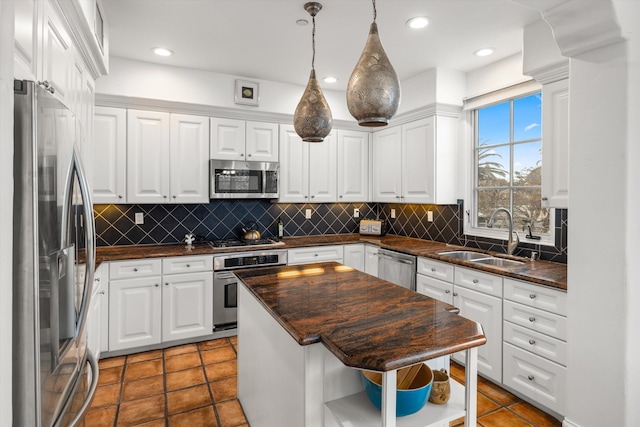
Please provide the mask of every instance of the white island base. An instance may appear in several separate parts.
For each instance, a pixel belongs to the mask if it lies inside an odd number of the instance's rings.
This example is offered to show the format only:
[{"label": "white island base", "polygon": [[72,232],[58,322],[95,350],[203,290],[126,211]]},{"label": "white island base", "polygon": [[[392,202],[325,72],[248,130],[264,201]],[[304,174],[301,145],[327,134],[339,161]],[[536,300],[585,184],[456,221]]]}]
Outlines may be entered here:
[{"label": "white island base", "polygon": [[[252,427],[295,426],[305,427],[416,426],[424,427],[429,426],[446,427],[450,421],[464,416],[466,426],[476,426],[477,348],[467,350],[466,388],[451,380],[452,395],[448,403],[439,406],[428,402],[420,412],[404,417],[395,418],[395,385],[396,371],[383,372],[383,411],[378,410],[369,400],[364,391],[359,370],[345,366],[321,343],[300,346],[289,334],[243,285],[238,284],[238,396],[248,421]],[[427,363],[435,368],[443,367]]]}]

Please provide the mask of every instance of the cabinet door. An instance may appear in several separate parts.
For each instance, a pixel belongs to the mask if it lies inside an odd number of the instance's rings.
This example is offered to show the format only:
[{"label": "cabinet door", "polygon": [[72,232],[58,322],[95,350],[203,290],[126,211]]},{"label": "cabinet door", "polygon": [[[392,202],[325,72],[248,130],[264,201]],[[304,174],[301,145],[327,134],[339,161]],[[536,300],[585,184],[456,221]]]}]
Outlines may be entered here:
[{"label": "cabinet door", "polygon": [[126,109],[102,107],[95,107],[94,124],[94,158],[93,167],[94,171],[93,190],[94,203],[114,204],[126,202]]},{"label": "cabinet door", "polygon": [[336,190],[336,185],[337,151],[335,133],[331,133],[320,143],[310,143],[302,142],[302,144],[308,145],[308,158],[306,161],[308,165],[309,183],[309,201],[313,203],[331,203],[337,201]]},{"label": "cabinet door", "polygon": [[453,305],[453,286],[452,284],[420,274],[416,274],[416,291],[422,294],[446,303]]},{"label": "cabinet door", "polygon": [[127,119],[127,199],[128,203],[169,203],[170,162],[169,149],[170,124],[169,113],[134,110],[128,110]]},{"label": "cabinet door", "polygon": [[368,202],[369,148],[369,134],[365,132],[337,130],[337,162],[338,166],[337,179],[337,193],[339,202]]},{"label": "cabinet door", "polygon": [[556,208],[568,208],[569,176],[569,144],[568,131],[569,97],[568,78],[556,82],[544,85],[542,91],[543,113],[543,141],[542,154],[544,163],[542,179],[542,197],[543,207]]},{"label": "cabinet door", "polygon": [[189,203],[209,203],[209,118],[198,116],[171,114],[170,121],[170,180],[171,202],[184,204]]},{"label": "cabinet door", "polygon": [[[481,324],[483,328],[487,340],[486,344],[478,348],[478,371],[489,378],[499,383],[502,379],[502,299],[470,290],[458,286],[454,286],[454,294],[453,305],[460,309],[460,315]],[[454,354],[454,359],[464,364],[464,352]]]},{"label": "cabinet door", "polygon": [[271,162],[279,162],[279,151],[278,124],[271,123],[246,121],[246,159],[250,161]]},{"label": "cabinet door", "polygon": [[210,146],[210,158],[220,160],[244,160],[245,156],[245,121],[241,120],[217,118],[210,118],[211,131]]},{"label": "cabinet door", "polygon": [[41,77],[53,87],[55,96],[68,106],[68,95],[70,83],[70,73],[73,53],[70,33],[53,0],[44,1],[44,16],[42,42]]},{"label": "cabinet door", "polygon": [[373,138],[373,166],[372,170],[373,182],[373,201],[377,202],[400,203],[402,194],[401,181],[401,127],[399,126],[374,133]]},{"label": "cabinet door", "polygon": [[365,272],[373,276],[378,277],[378,247],[373,245],[365,245]]},{"label": "cabinet door", "polygon": [[14,55],[15,59],[14,74],[14,78],[22,80],[37,80],[37,61],[36,57],[38,50],[38,7],[39,1],[35,0],[14,1],[15,30],[15,42]]},{"label": "cabinet door", "polygon": [[305,203],[309,201],[308,186],[308,160],[309,144],[303,142],[294,130],[293,126],[287,125],[283,125],[280,129],[281,153],[280,170],[279,174],[280,186],[279,190],[280,194],[279,201],[291,203]]},{"label": "cabinet door", "polygon": [[162,292],[160,275],[135,279],[110,281],[109,288],[109,351],[113,351],[161,343]]},{"label": "cabinet door", "polygon": [[213,272],[201,272],[185,274],[165,275],[162,296],[162,342],[202,336],[211,334],[213,330]]},{"label": "cabinet door", "polygon": [[365,271],[365,244],[353,244],[351,245],[344,245],[344,250],[343,263],[348,266],[356,269],[360,271]]},{"label": "cabinet door", "polygon": [[404,203],[433,203],[435,188],[435,116],[402,125],[402,195]]}]

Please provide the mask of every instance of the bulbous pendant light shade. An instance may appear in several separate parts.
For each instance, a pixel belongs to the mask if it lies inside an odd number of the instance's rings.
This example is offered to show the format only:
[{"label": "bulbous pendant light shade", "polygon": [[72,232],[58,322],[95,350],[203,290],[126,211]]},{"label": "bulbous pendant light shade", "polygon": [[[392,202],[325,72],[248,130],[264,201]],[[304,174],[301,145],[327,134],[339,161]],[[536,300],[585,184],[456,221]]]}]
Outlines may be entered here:
[{"label": "bulbous pendant light shade", "polygon": [[375,21],[371,25],[368,39],[361,56],[352,73],[347,86],[347,104],[349,111],[361,126],[372,127],[384,126],[388,124],[390,119],[397,111],[400,100],[400,86],[398,78],[385,52],[379,37],[377,25]]},{"label": "bulbous pendant light shade", "polygon": [[330,133],[332,126],[332,113],[320,87],[316,78],[315,72],[312,68],[308,83],[294,114],[294,127],[297,134],[306,142],[322,142],[326,136]]},{"label": "bulbous pendant light shade", "polygon": [[315,54],[315,17],[322,7],[321,3],[315,2],[309,2],[304,5],[305,10],[312,16],[313,20],[312,43],[312,66],[309,81],[294,114],[294,128],[297,134],[306,142],[322,142],[326,136],[330,133],[332,126],[332,115],[328,104],[317,81],[314,68]]}]

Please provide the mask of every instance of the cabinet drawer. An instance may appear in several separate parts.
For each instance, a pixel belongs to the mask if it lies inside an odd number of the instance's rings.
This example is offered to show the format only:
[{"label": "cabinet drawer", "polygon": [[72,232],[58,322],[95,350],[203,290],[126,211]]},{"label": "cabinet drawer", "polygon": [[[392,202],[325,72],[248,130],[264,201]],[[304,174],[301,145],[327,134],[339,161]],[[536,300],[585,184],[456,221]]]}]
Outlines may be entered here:
[{"label": "cabinet drawer", "polygon": [[544,406],[560,414],[565,414],[565,400],[566,368],[550,361],[508,344],[504,342],[504,364],[503,383],[517,391],[529,397]]},{"label": "cabinet drawer", "polygon": [[334,261],[342,263],[343,261],[343,246],[326,246],[294,249],[288,250],[288,264],[295,264],[312,263]]},{"label": "cabinet drawer", "polygon": [[166,258],[162,259],[162,264],[163,274],[170,274],[183,273],[207,271],[213,271],[213,256],[204,256],[186,256]]},{"label": "cabinet drawer", "polygon": [[565,366],[567,362],[567,343],[549,336],[539,333],[527,328],[513,324],[509,322],[504,322],[503,331],[504,341]]},{"label": "cabinet drawer", "polygon": [[561,316],[531,307],[505,300],[504,303],[504,320],[514,323],[561,340],[567,341],[567,321],[566,317]]},{"label": "cabinet drawer", "polygon": [[154,275],[160,275],[162,270],[162,264],[161,259],[138,259],[134,260],[113,262],[109,263],[109,280],[127,278],[144,277]]},{"label": "cabinet drawer", "polygon": [[449,283],[420,274],[416,274],[416,291],[422,294],[449,304],[453,304],[453,284]]},{"label": "cabinet drawer", "polygon": [[417,264],[417,273],[421,274],[441,280],[448,282],[453,283],[454,271],[454,265],[426,258],[419,257]]},{"label": "cabinet drawer", "polygon": [[522,281],[504,278],[504,298],[516,302],[558,314],[566,316],[567,312],[567,296],[566,292],[558,291]]},{"label": "cabinet drawer", "polygon": [[503,281],[502,277],[491,274],[456,266],[454,276],[456,285],[462,286],[473,290],[502,298],[502,291]]}]

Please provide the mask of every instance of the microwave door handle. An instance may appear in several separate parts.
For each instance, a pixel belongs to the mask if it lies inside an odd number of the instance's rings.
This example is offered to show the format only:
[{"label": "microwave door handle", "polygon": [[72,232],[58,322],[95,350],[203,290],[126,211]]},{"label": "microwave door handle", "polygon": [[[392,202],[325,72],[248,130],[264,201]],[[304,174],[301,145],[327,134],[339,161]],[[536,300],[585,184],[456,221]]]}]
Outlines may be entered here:
[{"label": "microwave door handle", "polygon": [[261,192],[263,196],[266,192],[267,188],[267,172],[266,168],[262,170],[262,190]]},{"label": "microwave door handle", "polygon": [[86,177],[78,154],[74,146],[73,158],[73,162],[78,178],[83,206],[86,253],[86,258],[85,263],[86,267],[84,288],[83,295],[83,301],[81,306],[77,333],[80,337],[84,329],[89,308],[92,290],[96,260],[95,225],[93,214],[91,195]]}]

